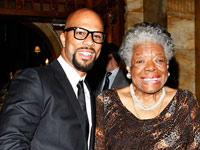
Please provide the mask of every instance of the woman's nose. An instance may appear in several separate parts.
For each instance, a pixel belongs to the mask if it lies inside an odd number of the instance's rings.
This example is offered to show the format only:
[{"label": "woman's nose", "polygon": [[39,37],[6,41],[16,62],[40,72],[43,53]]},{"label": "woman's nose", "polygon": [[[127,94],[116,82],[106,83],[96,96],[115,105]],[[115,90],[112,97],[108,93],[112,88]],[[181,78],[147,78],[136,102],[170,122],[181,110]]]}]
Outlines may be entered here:
[{"label": "woman's nose", "polygon": [[156,70],[156,66],[154,62],[152,61],[148,61],[145,68],[146,71],[151,71],[152,72]]}]

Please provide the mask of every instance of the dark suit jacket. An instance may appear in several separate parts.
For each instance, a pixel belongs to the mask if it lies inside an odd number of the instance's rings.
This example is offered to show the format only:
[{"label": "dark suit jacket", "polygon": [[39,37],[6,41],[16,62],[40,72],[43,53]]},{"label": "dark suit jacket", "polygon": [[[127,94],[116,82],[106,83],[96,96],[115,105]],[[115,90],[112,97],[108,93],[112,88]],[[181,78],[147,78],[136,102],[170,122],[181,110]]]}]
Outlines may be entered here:
[{"label": "dark suit jacket", "polygon": [[[114,80],[112,86],[111,84],[111,88],[122,88],[129,85],[130,83],[130,82],[126,77],[124,73],[120,68]],[[95,96],[99,96],[97,95],[101,92],[101,88],[104,83],[103,80],[104,82],[103,78],[102,80],[98,86],[95,93]]]},{"label": "dark suit jacket", "polygon": [[[85,133],[85,126],[84,115],[69,81],[66,76],[60,64],[56,60],[48,66],[32,69],[27,69],[19,73],[13,81],[6,101],[5,108],[0,117],[0,150],[64,150],[87,150],[87,141],[84,135]],[[92,130],[90,150],[93,149],[94,137],[95,113],[95,100],[93,96],[91,96],[92,112],[92,121],[93,125]]]}]

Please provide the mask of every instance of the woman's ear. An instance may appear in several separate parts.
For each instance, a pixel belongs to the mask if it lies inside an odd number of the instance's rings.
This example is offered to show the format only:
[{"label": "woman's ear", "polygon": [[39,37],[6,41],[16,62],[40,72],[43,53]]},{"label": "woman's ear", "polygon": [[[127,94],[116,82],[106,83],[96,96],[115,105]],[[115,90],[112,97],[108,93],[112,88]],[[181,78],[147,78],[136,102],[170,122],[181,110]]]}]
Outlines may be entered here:
[{"label": "woman's ear", "polygon": [[61,33],[60,38],[61,42],[63,47],[65,47],[65,38],[64,33]]},{"label": "woman's ear", "polygon": [[130,67],[128,66],[126,66],[126,70],[130,73]]},{"label": "woman's ear", "polygon": [[129,66],[126,66],[126,68],[128,72],[126,75],[127,78],[130,79],[131,79],[131,71]]}]

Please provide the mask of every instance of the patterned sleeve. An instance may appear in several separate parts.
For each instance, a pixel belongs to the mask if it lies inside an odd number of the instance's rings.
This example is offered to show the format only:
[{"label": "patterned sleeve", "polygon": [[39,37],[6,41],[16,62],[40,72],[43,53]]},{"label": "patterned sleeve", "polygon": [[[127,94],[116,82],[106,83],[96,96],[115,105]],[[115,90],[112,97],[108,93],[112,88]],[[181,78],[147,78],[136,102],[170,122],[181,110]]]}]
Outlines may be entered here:
[{"label": "patterned sleeve", "polygon": [[197,98],[191,93],[189,92],[188,96],[188,100],[187,100],[188,102],[191,121],[190,136],[188,137],[188,141],[187,150],[199,150],[200,148],[200,109]]},{"label": "patterned sleeve", "polygon": [[95,150],[105,150],[105,139],[104,124],[104,104],[103,93],[101,93],[97,96],[96,101],[96,124],[95,139]]}]

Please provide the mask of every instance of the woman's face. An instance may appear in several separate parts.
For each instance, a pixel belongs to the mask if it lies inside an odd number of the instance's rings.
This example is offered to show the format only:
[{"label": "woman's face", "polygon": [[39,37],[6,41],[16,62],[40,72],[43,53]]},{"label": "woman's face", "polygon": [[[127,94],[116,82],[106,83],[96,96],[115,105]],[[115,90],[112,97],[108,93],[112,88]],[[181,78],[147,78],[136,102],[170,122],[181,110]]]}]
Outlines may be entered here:
[{"label": "woman's face", "polygon": [[158,91],[163,87],[167,80],[168,76],[168,66],[164,51],[162,46],[156,43],[152,42],[144,42],[134,47],[133,56],[132,55],[131,66],[130,71],[133,85],[137,88],[136,89],[141,91],[145,93],[152,93],[152,94]]}]

